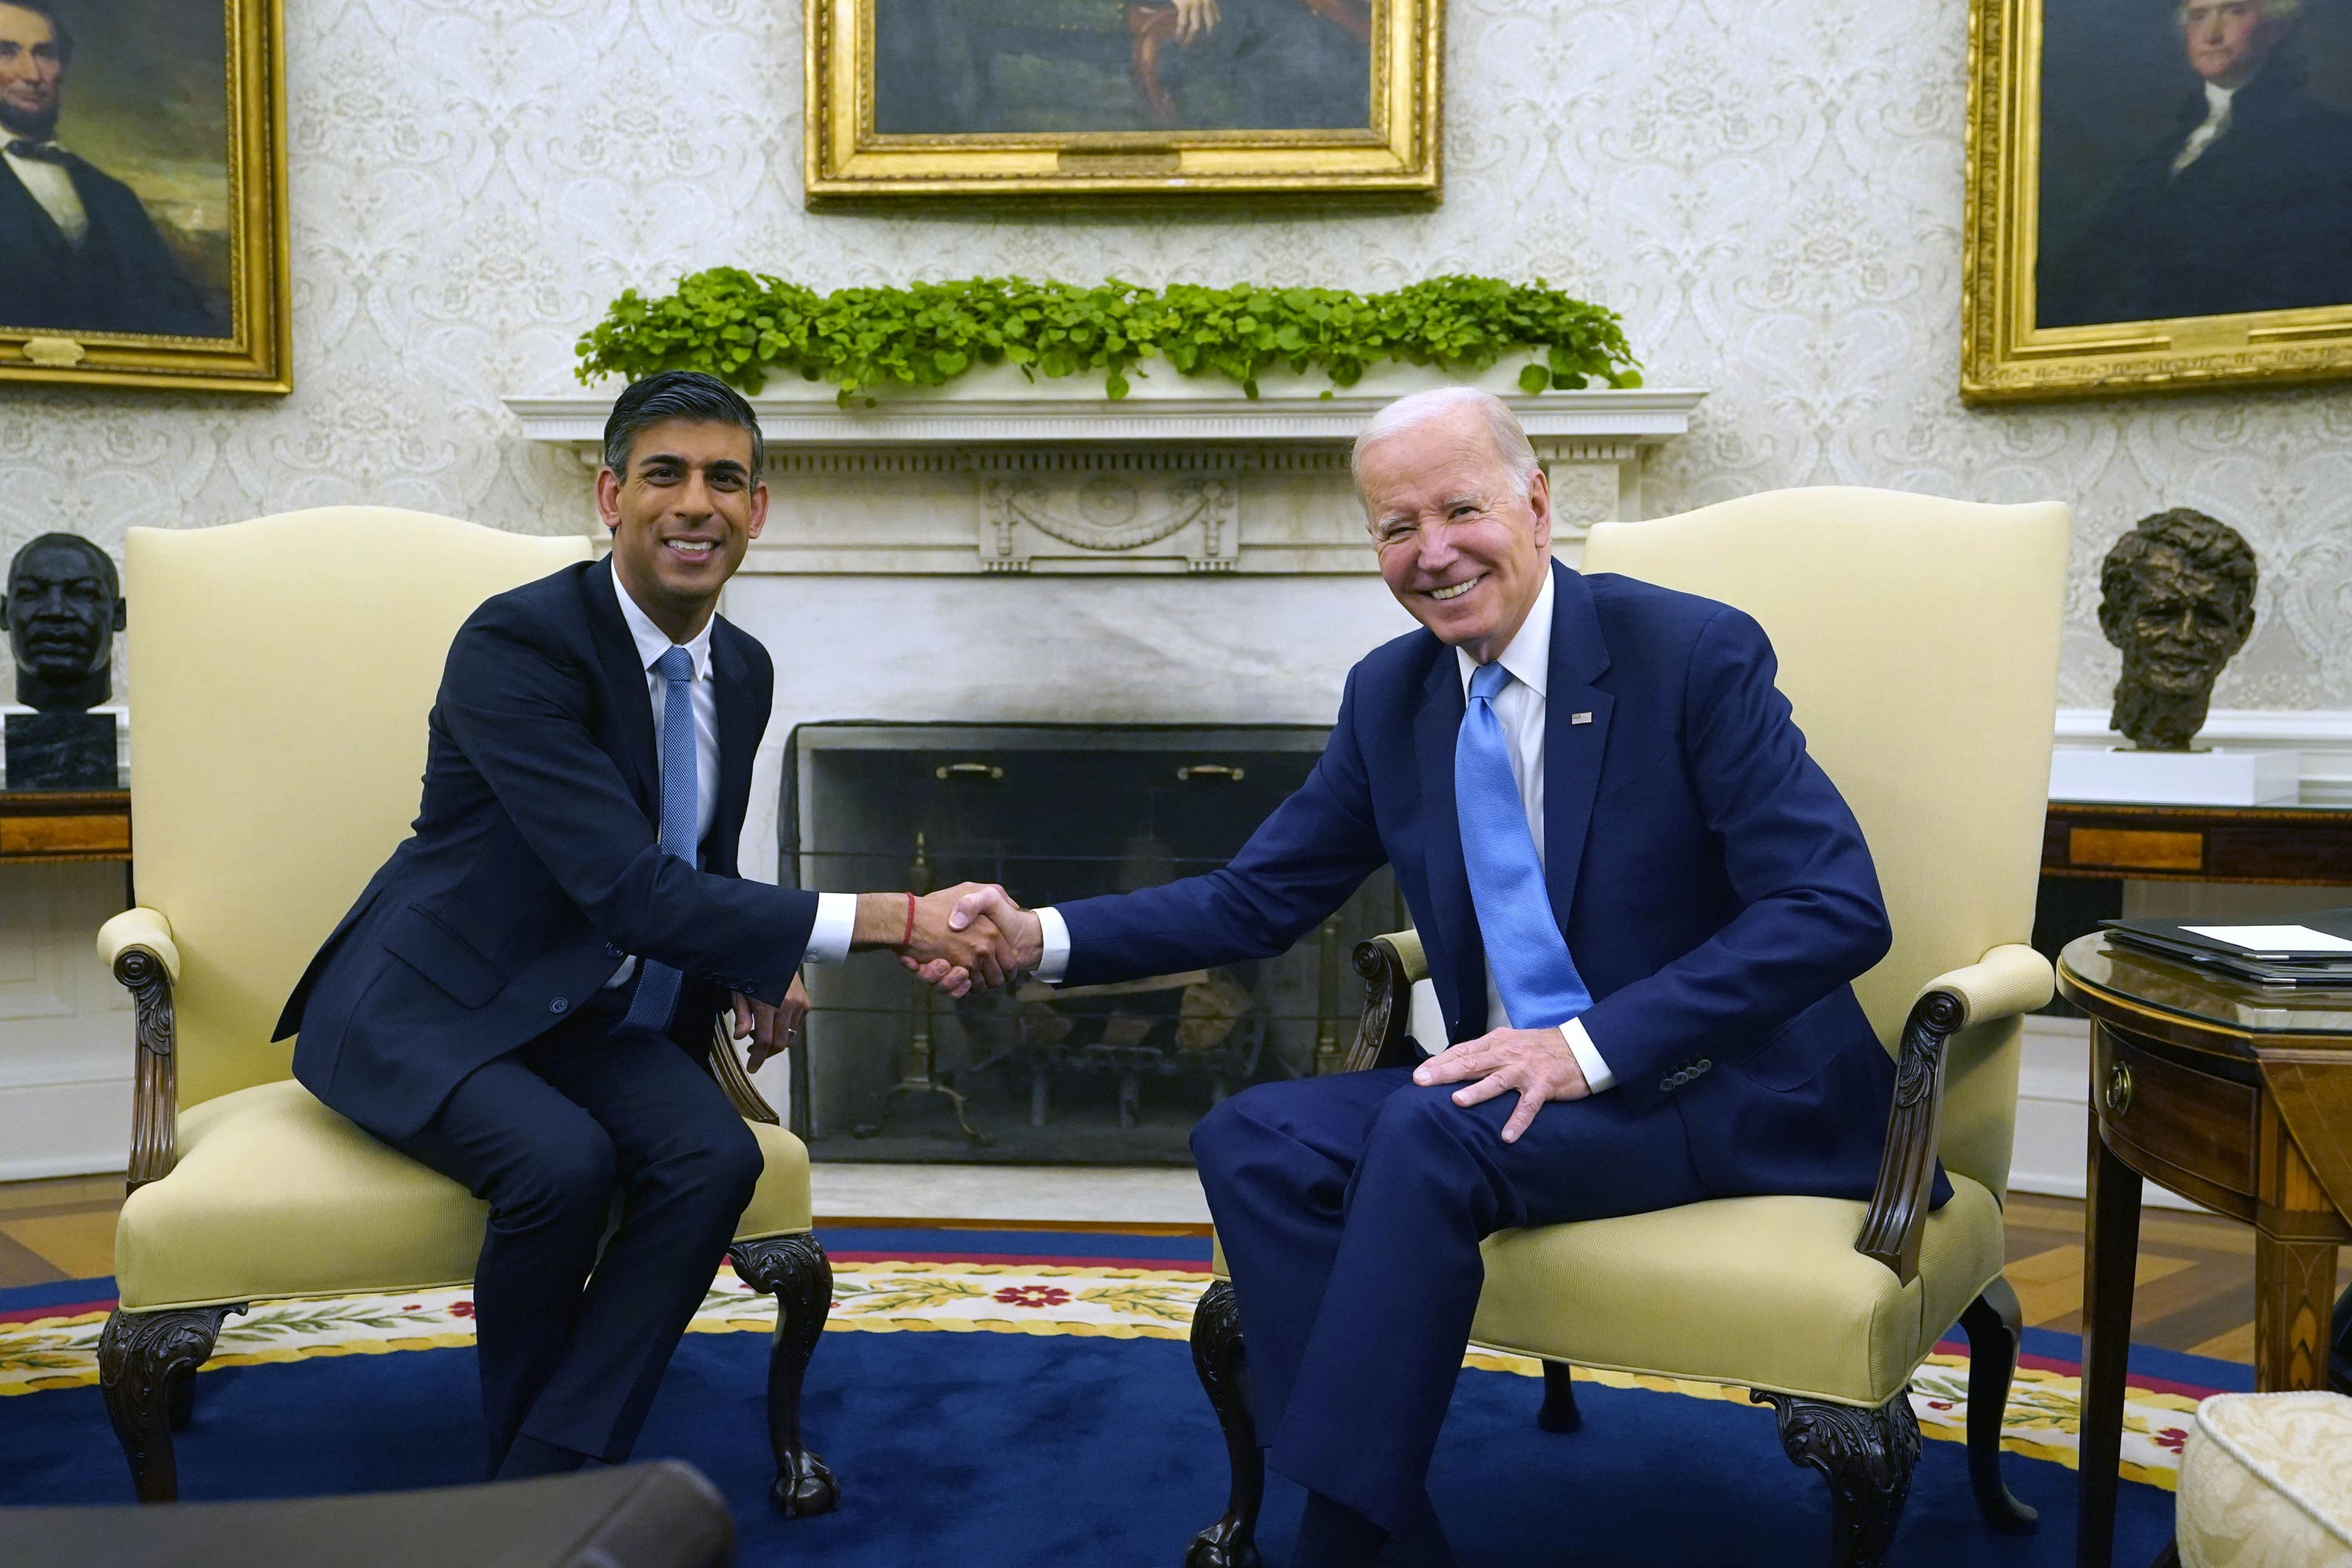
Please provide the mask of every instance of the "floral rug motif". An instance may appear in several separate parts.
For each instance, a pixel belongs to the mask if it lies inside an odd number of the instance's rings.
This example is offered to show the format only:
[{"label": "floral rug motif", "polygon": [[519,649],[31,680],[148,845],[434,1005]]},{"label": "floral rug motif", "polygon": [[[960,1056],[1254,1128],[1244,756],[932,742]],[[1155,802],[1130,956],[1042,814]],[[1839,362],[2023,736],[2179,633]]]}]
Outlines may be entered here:
[{"label": "floral rug motif", "polygon": [[[963,1332],[1183,1340],[1208,1278],[1205,1270],[856,1257],[836,1259],[829,1332]],[[208,1368],[469,1345],[473,1342],[471,1290],[465,1289],[264,1303],[226,1322]],[[0,1396],[96,1384],[96,1347],[107,1314],[100,1310],[0,1321]],[[2008,1450],[2072,1468],[2076,1465],[2078,1377],[2072,1368],[2028,1356],[2012,1386],[2002,1436]],[[2135,1384],[2127,1389],[2122,1469],[2125,1478],[2170,1490],[2177,1485],[2179,1453],[2198,1391]],[[1968,1358],[1939,1349],[1912,1380],[1912,1403],[1926,1437],[1965,1440]],[[769,1332],[775,1308],[722,1267],[689,1331],[702,1333]],[[1709,1383],[1580,1369],[1577,1375],[1608,1386],[1746,1404],[1747,1391]],[[1540,1375],[1539,1362],[1473,1349],[1465,1365],[1532,1377]]]}]

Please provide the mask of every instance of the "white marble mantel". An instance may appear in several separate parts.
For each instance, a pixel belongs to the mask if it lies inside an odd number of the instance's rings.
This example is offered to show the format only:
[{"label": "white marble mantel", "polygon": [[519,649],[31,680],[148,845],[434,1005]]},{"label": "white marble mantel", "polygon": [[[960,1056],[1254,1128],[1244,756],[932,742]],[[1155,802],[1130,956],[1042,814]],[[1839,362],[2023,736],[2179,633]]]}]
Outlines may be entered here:
[{"label": "white marble mantel", "polygon": [[[1328,390],[1319,377],[1268,376],[1253,401],[1224,383],[1181,378],[1162,366],[1114,402],[1087,376],[1031,382],[1006,366],[971,374],[933,394],[886,395],[844,406],[829,386],[797,383],[753,399],[770,450],[771,523],[744,566],[754,574],[1361,574],[1371,559],[1346,468],[1347,445],[1374,410],[1397,395],[1448,380],[1437,371],[1389,365],[1351,390]],[[1592,522],[1641,517],[1641,460],[1647,449],[1685,433],[1704,392],[1681,388],[1519,393],[1513,364],[1478,378],[1517,411],[1551,479],[1560,542],[1570,554]],[[529,439],[567,447],[593,465],[612,393],[506,398]]]}]

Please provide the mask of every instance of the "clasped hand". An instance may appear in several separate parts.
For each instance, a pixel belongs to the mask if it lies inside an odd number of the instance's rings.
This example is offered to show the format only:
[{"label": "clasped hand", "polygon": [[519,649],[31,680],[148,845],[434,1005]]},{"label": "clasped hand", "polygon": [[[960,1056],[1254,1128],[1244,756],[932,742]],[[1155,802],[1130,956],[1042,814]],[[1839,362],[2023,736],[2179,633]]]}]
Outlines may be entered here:
[{"label": "clasped hand", "polygon": [[1414,1082],[1424,1087],[1464,1082],[1451,1099],[1465,1108],[1515,1090],[1520,1098],[1500,1131],[1503,1142],[1517,1142],[1546,1102],[1580,1100],[1590,1093],[1588,1083],[1559,1027],[1528,1030],[1504,1028],[1451,1047],[1422,1062],[1413,1071]]},{"label": "clasped hand", "polygon": [[948,995],[961,997],[972,991],[1000,988],[1035,966],[1043,951],[1037,921],[993,884],[964,883],[915,900],[905,934],[889,942],[908,969]]}]

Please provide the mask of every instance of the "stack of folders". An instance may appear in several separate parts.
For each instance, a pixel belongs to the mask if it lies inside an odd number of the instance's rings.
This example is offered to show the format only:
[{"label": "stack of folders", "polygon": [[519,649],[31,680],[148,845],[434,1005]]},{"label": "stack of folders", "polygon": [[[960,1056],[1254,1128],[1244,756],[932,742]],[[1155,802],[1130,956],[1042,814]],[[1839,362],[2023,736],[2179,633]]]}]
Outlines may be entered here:
[{"label": "stack of folders", "polygon": [[2296,923],[2260,924],[2189,923],[2156,920],[2113,920],[2101,922],[2111,940],[2117,943],[2266,985],[2301,985],[2352,988],[2352,908],[2339,908],[2301,916]]}]

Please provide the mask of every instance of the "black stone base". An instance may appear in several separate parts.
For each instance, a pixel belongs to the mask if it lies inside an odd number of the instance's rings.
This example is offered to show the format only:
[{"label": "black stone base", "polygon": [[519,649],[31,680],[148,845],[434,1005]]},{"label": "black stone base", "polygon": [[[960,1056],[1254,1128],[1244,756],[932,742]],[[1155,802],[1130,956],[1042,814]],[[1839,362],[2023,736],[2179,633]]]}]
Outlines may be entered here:
[{"label": "black stone base", "polygon": [[6,715],[5,725],[5,786],[11,789],[112,789],[118,786],[117,745],[114,716],[107,713],[74,712],[38,712]]}]

